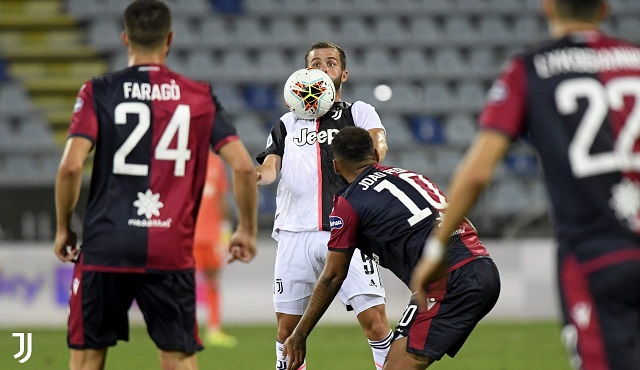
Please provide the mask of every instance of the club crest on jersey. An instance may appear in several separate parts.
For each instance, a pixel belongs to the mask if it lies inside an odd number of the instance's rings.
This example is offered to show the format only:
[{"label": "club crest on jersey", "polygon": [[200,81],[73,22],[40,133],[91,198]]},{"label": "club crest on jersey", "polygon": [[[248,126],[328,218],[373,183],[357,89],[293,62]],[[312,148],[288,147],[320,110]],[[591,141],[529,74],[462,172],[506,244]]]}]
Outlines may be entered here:
[{"label": "club crest on jersey", "polygon": [[340,229],[342,228],[344,224],[342,219],[338,216],[330,216],[329,220],[331,229]]},{"label": "club crest on jersey", "polygon": [[340,131],[337,129],[333,129],[323,130],[318,132],[310,130],[307,128],[302,128],[300,132],[300,137],[293,137],[293,141],[297,146],[312,145],[317,142],[321,144],[326,142],[327,144],[331,144],[332,141],[335,134],[336,134]]},{"label": "club crest on jersey", "polygon": [[509,93],[508,86],[504,82],[500,80],[496,80],[491,87],[487,94],[487,101],[492,104],[498,104],[502,103],[508,99]]}]

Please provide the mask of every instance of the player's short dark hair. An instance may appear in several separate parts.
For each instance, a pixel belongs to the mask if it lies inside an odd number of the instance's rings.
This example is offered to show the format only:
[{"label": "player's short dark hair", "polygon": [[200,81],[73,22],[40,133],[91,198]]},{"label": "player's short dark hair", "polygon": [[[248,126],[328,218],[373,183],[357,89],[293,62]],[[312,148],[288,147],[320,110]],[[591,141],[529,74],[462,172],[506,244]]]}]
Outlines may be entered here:
[{"label": "player's short dark hair", "polygon": [[170,9],[164,1],[160,0],[136,0],[127,6],[124,12],[124,26],[130,42],[138,46],[149,49],[153,49],[161,45],[165,40],[172,28],[172,18]]},{"label": "player's short dark hair", "polygon": [[593,20],[597,17],[599,8],[605,0],[555,0],[557,12],[562,18],[566,19],[584,21],[589,21]]},{"label": "player's short dark hair", "polygon": [[332,48],[338,51],[340,57],[340,61],[342,70],[346,70],[347,61],[346,54],[343,48],[336,44],[331,42],[325,41],[319,41],[310,46],[305,55],[305,67],[309,66],[308,65],[308,59],[309,55],[312,51],[317,49]]},{"label": "player's short dark hair", "polygon": [[349,126],[340,130],[333,138],[331,146],[334,158],[356,164],[363,162],[372,158],[375,159],[375,151],[372,139],[368,131],[362,128],[353,126]]}]

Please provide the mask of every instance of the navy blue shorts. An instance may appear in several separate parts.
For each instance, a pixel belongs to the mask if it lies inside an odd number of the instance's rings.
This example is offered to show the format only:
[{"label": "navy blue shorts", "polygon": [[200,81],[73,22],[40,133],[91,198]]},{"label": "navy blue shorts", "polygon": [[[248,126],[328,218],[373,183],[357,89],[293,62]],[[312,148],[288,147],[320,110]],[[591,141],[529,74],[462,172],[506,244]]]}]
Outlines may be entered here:
[{"label": "navy blue shorts", "polygon": [[159,273],[113,273],[89,271],[82,271],[81,265],[76,265],[71,289],[69,322],[67,342],[70,349],[100,349],[115,345],[118,340],[129,340],[129,327],[128,312],[135,299],[142,312],[151,338],[159,349],[166,351],[176,351],[191,354],[204,348],[199,337],[196,316],[195,279],[193,271],[186,271]]},{"label": "navy blue shorts", "polygon": [[614,240],[588,243],[576,253],[566,248],[560,250],[558,258],[558,278],[564,325],[561,335],[573,367],[588,370],[636,370],[640,368],[640,248],[634,247],[608,251],[592,258],[585,258],[584,254],[590,254],[588,248],[597,247],[602,250],[617,244]]},{"label": "navy blue shorts", "polygon": [[427,306],[419,310],[413,299],[410,302],[395,330],[394,339],[401,337],[408,337],[406,351],[412,353],[429,357],[433,361],[440,360],[446,353],[451,357],[455,356],[479,321],[493,308],[498,299],[500,288],[500,280],[498,271],[491,258],[478,258],[449,273],[442,279],[433,283],[429,287]]}]

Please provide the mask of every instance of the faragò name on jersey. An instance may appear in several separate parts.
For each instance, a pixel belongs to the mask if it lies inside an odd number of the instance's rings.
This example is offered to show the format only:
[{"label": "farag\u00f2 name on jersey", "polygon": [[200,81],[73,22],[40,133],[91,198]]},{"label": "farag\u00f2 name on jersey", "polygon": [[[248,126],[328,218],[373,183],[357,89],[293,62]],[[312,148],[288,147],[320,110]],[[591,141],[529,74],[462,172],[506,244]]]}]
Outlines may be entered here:
[{"label": "farag\u00f2 name on jersey", "polygon": [[358,185],[362,186],[362,190],[366,190],[373,185],[380,179],[385,177],[388,175],[396,173],[404,173],[409,171],[399,168],[392,167],[384,170],[380,172],[376,172],[372,174],[366,176],[358,182]]},{"label": "farag\u00f2 name on jersey", "polygon": [[171,80],[170,83],[154,84],[133,82],[127,81],[123,83],[124,99],[133,99],[149,101],[157,101],[180,100],[180,86],[176,84],[175,80]]},{"label": "farag\u00f2 name on jersey", "polygon": [[640,49],[633,47],[615,47],[598,49],[577,47],[570,47],[550,51],[537,54],[533,56],[533,62],[537,74],[540,78],[545,79],[561,74],[574,73],[596,73],[625,70],[640,70]]}]

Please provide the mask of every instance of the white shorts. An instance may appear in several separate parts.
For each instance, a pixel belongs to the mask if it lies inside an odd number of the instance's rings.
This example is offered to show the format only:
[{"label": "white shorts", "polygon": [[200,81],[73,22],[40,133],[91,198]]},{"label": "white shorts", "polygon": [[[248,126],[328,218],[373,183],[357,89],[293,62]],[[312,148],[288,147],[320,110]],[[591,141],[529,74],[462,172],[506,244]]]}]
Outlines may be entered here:
[{"label": "white shorts", "polygon": [[[302,315],[309,301],[310,296],[325,264],[328,243],[330,232],[324,231],[296,232],[280,231],[278,237],[278,246],[275,264],[273,298],[276,312],[294,315]],[[339,291],[337,296],[345,306],[354,310],[356,315],[369,308],[385,303],[385,292],[380,277],[377,264],[372,260],[356,249],[350,264],[348,275]]]}]

